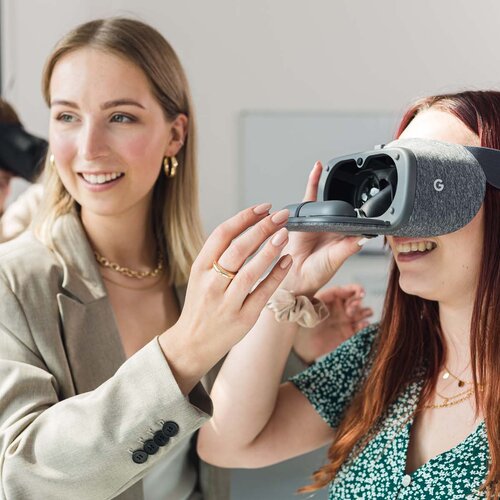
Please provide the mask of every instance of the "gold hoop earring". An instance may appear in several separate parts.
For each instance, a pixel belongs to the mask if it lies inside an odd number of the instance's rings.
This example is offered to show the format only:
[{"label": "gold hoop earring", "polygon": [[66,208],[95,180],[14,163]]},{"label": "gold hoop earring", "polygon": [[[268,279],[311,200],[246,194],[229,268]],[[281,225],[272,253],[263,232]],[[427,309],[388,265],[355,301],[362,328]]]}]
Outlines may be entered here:
[{"label": "gold hoop earring", "polygon": [[55,168],[55,158],[53,154],[50,154],[49,159],[49,163],[50,167]]},{"label": "gold hoop earring", "polygon": [[177,160],[175,156],[167,157],[166,155],[163,160],[163,166],[165,173],[165,175],[169,178],[175,177],[177,170],[178,165],[179,165]]}]

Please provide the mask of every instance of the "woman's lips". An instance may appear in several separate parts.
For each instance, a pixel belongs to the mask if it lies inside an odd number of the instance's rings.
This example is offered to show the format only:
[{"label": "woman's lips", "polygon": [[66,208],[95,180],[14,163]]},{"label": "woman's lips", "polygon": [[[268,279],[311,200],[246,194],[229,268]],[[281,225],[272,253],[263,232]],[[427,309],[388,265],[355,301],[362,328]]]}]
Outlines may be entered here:
[{"label": "woman's lips", "polygon": [[427,250],[424,252],[416,251],[404,253],[398,252],[396,254],[396,260],[399,262],[409,262],[423,258],[430,254],[433,250]]},{"label": "woman's lips", "polygon": [[398,262],[410,262],[425,257],[437,247],[437,243],[431,240],[427,239],[394,238],[393,243],[393,251]]},{"label": "woman's lips", "polygon": [[99,183],[92,183],[88,181],[84,178],[82,174],[79,174],[78,176],[86,189],[92,192],[102,192],[111,189],[115,186],[124,178],[124,174],[114,179],[112,179],[103,183],[97,184]]}]

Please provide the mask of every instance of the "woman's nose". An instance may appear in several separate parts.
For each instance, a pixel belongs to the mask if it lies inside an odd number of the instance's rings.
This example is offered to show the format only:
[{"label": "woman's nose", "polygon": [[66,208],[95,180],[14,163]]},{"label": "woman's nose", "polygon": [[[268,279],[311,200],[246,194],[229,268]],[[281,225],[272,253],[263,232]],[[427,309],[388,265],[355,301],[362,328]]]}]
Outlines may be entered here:
[{"label": "woman's nose", "polygon": [[103,127],[98,124],[89,122],[81,129],[80,146],[79,144],[80,156],[87,161],[91,161],[107,155],[109,148],[107,140],[107,135],[104,127]]}]

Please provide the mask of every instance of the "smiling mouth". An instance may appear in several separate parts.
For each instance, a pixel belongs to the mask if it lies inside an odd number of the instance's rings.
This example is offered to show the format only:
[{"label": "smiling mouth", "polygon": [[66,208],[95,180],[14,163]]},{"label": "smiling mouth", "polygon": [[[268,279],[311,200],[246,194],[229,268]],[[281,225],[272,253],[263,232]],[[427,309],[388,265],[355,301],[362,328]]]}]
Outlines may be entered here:
[{"label": "smiling mouth", "polygon": [[108,183],[113,181],[124,176],[124,173],[120,172],[113,172],[115,173],[98,174],[94,174],[78,173],[87,183],[94,185],[100,185]]},{"label": "smiling mouth", "polygon": [[407,254],[417,252],[425,253],[434,250],[437,246],[436,242],[428,241],[420,241],[416,242],[397,244],[395,248],[398,253],[403,254]]}]

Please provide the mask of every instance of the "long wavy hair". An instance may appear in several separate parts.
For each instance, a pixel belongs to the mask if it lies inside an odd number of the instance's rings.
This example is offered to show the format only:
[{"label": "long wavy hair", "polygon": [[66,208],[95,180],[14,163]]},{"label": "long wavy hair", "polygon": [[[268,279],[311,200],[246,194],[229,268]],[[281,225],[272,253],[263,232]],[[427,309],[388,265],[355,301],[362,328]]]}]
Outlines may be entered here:
[{"label": "long wavy hair", "polygon": [[[50,82],[54,68],[58,61],[69,53],[85,47],[91,47],[120,57],[131,62],[142,70],[147,78],[154,96],[162,108],[167,121],[172,121],[181,113],[188,117],[188,128],[185,142],[177,157],[179,164],[176,177],[166,178],[162,169],[154,187],[153,195],[152,218],[153,229],[162,253],[168,260],[170,282],[179,285],[187,282],[191,266],[203,243],[198,200],[198,181],[196,165],[196,135],[195,118],[186,75],[174,50],[161,34],[150,26],[137,20],[125,18],[109,18],[96,20],[82,24],[71,31],[58,42],[46,62],[42,80],[42,88],[45,101],[50,107]],[[52,247],[52,225],[58,217],[77,208],[77,203],[65,188],[57,173],[48,160],[50,150],[45,165],[45,202],[35,228],[35,233],[47,246]]]},{"label": "long wavy hair", "polygon": [[[393,259],[379,330],[379,337],[372,351],[373,363],[371,371],[346,410],[328,452],[329,463],[313,474],[313,484],[300,489],[301,493],[315,491],[325,486],[334,479],[340,468],[353,450],[384,415],[389,406],[414,378],[416,366],[422,368],[425,378],[419,409],[428,402],[446,357],[444,338],[440,327],[438,303],[404,293],[399,286],[399,271]],[[470,329],[471,361],[477,409],[482,411],[486,425],[490,453],[489,470],[481,489],[487,493],[488,498],[496,498],[500,493],[500,231],[500,191],[487,184],[484,202],[484,234],[482,258]],[[500,149],[500,91],[468,91],[463,93],[441,95],[424,98],[414,103],[403,116],[396,135],[398,137],[419,112],[432,108],[450,113],[458,118],[479,137],[482,146]],[[480,384],[484,390],[477,390]]]}]

